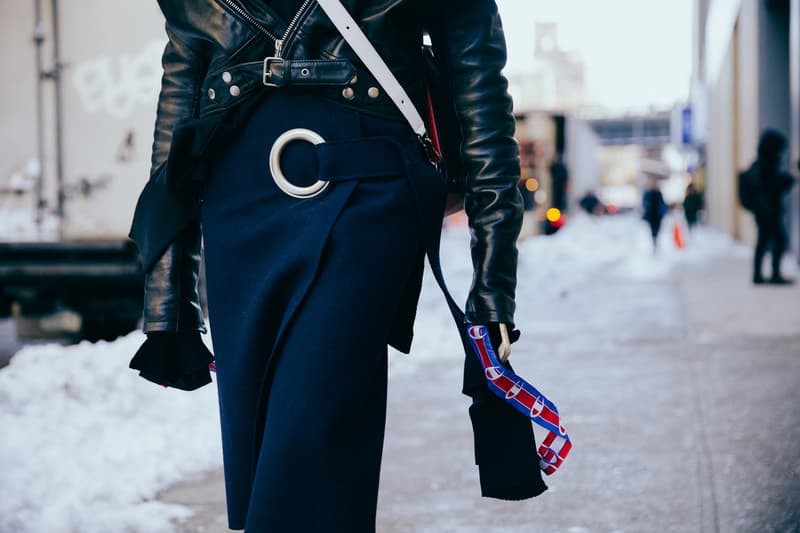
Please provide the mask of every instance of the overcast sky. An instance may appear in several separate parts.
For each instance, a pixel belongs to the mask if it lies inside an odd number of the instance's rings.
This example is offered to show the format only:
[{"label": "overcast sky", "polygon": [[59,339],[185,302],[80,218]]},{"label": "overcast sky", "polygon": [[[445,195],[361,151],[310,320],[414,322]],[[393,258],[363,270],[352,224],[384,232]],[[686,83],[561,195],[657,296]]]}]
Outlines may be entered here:
[{"label": "overcast sky", "polygon": [[616,109],[654,105],[661,107],[670,106],[677,100],[686,98],[691,74],[692,24],[692,0],[497,0],[502,17],[509,49],[508,73],[524,70],[532,57],[534,47],[533,22],[556,22],[559,27],[559,41],[562,49],[579,51],[585,63],[586,93],[590,102]]}]

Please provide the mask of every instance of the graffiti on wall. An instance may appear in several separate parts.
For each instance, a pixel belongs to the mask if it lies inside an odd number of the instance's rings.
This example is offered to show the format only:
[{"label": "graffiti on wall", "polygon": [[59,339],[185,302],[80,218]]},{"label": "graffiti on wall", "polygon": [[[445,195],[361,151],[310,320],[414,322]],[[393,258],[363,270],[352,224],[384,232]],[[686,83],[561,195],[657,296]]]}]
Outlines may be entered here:
[{"label": "graffiti on wall", "polygon": [[147,43],[135,53],[125,53],[114,56],[100,56],[71,65],[71,83],[82,105],[88,113],[105,113],[116,119],[130,117],[139,105],[152,103],[158,95],[162,70],[160,60],[164,47],[164,41],[155,40]]}]

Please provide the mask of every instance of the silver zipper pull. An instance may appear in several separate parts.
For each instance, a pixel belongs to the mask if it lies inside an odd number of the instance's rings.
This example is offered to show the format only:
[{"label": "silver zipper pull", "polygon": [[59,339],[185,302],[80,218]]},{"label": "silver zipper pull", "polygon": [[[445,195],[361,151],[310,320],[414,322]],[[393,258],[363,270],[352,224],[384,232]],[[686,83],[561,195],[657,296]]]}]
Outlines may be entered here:
[{"label": "silver zipper pull", "polygon": [[275,52],[274,56],[276,57],[280,57],[281,55],[283,44],[283,40],[281,39],[276,39],[275,42]]}]

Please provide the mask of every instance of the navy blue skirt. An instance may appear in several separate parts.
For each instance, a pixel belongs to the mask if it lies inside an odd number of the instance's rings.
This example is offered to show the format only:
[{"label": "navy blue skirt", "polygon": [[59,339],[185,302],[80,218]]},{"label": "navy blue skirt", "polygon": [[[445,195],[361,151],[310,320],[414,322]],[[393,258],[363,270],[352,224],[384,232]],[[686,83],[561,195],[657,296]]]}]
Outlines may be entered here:
[{"label": "navy blue skirt", "polygon": [[[387,343],[407,351],[420,285],[424,253],[421,224],[440,224],[446,193],[443,178],[424,160],[408,124],[371,117],[299,91],[277,90],[267,97],[211,168],[201,192],[201,216],[204,241],[210,325],[216,359],[229,527],[251,531],[373,531],[386,409]],[[288,145],[280,164],[290,181],[302,186],[331,175],[338,176],[317,197],[297,199],[278,189],[269,171],[268,154],[277,136],[292,128],[309,128],[326,139],[325,148],[298,141]]]}]

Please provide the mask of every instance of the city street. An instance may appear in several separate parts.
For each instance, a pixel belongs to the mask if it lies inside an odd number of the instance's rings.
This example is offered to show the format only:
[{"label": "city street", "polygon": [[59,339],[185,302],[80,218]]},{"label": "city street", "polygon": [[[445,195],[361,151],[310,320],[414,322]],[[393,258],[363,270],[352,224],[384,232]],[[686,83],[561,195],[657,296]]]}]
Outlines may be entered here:
[{"label": "city street", "polygon": [[[575,445],[561,470],[547,480],[550,490],[534,500],[512,503],[480,499],[466,401],[459,393],[461,371],[454,339],[437,339],[432,324],[444,315],[431,312],[429,299],[439,296],[426,284],[413,355],[393,358],[388,424],[377,530],[384,532],[735,532],[800,532],[800,304],[800,288],[753,287],[749,282],[749,249],[720,241],[718,236],[702,232],[686,250],[675,250],[662,240],[662,256],[650,257],[631,219],[590,226],[585,221],[555,244],[539,239],[523,243],[521,263],[520,339],[512,356],[517,370],[557,403]],[[226,531],[221,469],[161,492],[161,501],[188,505],[196,514],[179,525],[180,532]],[[553,256],[570,262],[587,243],[593,243],[592,259],[559,267]],[[610,252],[612,242],[624,242],[627,254]],[[528,276],[537,276],[536,291],[530,290]]]},{"label": "city street", "polygon": [[[270,481],[231,491],[233,524],[248,520],[248,531],[280,529],[273,508],[289,519],[294,533],[349,529],[342,516],[373,518],[348,502],[362,489],[375,499],[376,457],[380,419],[365,433],[358,407],[383,409],[384,340],[406,347],[414,320],[410,355],[388,348],[388,402],[376,525],[378,533],[800,533],[800,0],[618,0],[612,4],[590,0],[488,0],[484,2],[342,1],[80,2],[0,2],[0,48],[8,50],[0,121],[0,533],[223,533],[228,531],[222,443],[225,439],[230,487],[250,476]],[[461,394],[465,352],[445,299],[427,264],[417,310],[412,309],[420,278],[408,275],[427,219],[427,178],[447,178],[448,207],[463,207],[443,220],[440,256],[449,293],[477,321],[515,321],[512,367],[551,402],[485,364],[488,378],[528,412],[568,431],[571,449],[534,425],[543,454],[570,451],[538,497],[520,502],[482,498],[467,396]],[[250,463],[250,441],[268,434],[257,466]],[[355,475],[348,454],[372,472],[372,486]],[[508,460],[519,447],[508,437],[494,452]],[[497,413],[481,420],[501,427]],[[302,483],[299,496],[285,473]]]},{"label": "city street", "polygon": [[[579,215],[553,237],[535,237],[520,243],[517,326],[524,332],[512,355],[516,370],[557,403],[575,447],[560,470],[547,480],[550,490],[534,500],[512,503],[481,499],[473,458],[467,399],[460,394],[462,363],[457,338],[439,292],[428,277],[424,284],[411,356],[392,354],[389,412],[378,519],[380,532],[733,532],[800,532],[800,412],[797,394],[800,381],[800,287],[753,286],[749,281],[750,249],[713,230],[701,228],[681,251],[673,245],[669,232],[664,232],[654,255],[643,223],[633,215],[594,219]],[[191,393],[158,387],[126,368],[143,337],[139,331],[113,342],[24,346],[0,372],[0,473],[0,531],[12,533],[128,531],[146,533],[226,531],[217,396],[214,384]],[[459,300],[466,294],[471,272],[466,228],[458,225],[445,231],[442,256],[449,285]],[[786,274],[797,275],[797,269],[787,262]]]}]

